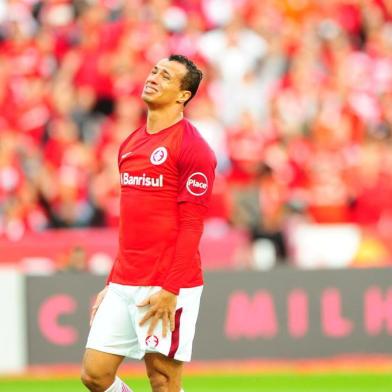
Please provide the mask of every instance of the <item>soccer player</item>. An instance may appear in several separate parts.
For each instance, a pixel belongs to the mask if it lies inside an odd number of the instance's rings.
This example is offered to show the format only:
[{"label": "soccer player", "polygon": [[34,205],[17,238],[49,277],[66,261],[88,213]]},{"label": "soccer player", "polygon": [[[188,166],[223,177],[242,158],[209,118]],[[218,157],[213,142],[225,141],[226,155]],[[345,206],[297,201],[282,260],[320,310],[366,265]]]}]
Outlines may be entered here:
[{"label": "soccer player", "polygon": [[195,327],[203,285],[201,266],[198,247],[214,179],[216,160],[214,154],[195,128],[183,116],[184,107],[195,95],[202,77],[201,71],[185,56],[174,55],[159,61],[153,68],[144,85],[142,97],[148,108],[147,122],[130,134],[120,147],[118,157],[121,187],[120,210],[119,251],[105,288],[99,293],[92,309],[92,321],[83,361],[82,380],[91,392],[124,392],[132,390],[115,374],[124,357],[143,359],[153,392],[180,392],[183,362],[190,360]]}]

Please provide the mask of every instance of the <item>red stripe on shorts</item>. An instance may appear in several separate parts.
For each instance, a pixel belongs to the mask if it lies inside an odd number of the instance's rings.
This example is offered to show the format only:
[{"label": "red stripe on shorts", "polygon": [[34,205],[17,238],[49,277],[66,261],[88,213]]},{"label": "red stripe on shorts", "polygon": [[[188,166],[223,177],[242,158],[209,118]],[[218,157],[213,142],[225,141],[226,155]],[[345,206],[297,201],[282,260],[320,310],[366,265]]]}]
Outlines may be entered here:
[{"label": "red stripe on shorts", "polygon": [[170,350],[168,356],[170,358],[174,358],[179,346],[180,323],[180,319],[182,312],[183,308],[180,308],[176,310],[175,317],[175,328],[173,332],[172,333]]}]

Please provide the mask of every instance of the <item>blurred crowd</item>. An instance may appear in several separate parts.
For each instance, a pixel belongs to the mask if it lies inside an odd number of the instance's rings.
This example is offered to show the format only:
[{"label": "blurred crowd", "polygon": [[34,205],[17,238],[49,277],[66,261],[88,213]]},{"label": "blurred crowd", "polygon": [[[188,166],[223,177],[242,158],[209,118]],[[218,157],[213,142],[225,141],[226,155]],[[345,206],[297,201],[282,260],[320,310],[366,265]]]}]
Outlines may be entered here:
[{"label": "blurred crowd", "polygon": [[186,54],[201,66],[205,80],[186,113],[215,151],[218,159],[218,173],[209,217],[247,230],[253,238],[271,238],[279,256],[284,257],[287,251],[282,233],[290,218],[322,223],[353,223],[376,226],[380,231],[392,228],[392,2],[388,0],[76,0],[11,0],[0,3],[0,235],[16,240],[28,231],[38,231],[54,227],[115,226],[118,222],[118,178],[116,159],[119,143],[144,120],[145,108],[139,96],[145,79],[155,61],[172,53]]}]

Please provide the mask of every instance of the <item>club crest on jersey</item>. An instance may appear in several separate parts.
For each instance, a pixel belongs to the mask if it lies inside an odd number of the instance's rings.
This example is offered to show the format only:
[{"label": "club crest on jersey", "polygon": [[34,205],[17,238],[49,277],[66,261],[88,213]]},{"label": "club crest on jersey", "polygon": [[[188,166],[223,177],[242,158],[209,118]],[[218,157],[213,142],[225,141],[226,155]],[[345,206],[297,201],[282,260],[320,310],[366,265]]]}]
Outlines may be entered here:
[{"label": "club crest on jersey", "polygon": [[167,149],[164,147],[163,146],[156,148],[152,153],[150,158],[150,162],[154,165],[160,165],[166,161],[168,154]]},{"label": "club crest on jersey", "polygon": [[157,336],[153,335],[146,336],[145,343],[148,348],[156,348],[158,346],[159,342],[159,340]]},{"label": "club crest on jersey", "polygon": [[208,181],[206,175],[200,172],[196,172],[196,173],[191,174],[188,178],[186,185],[188,192],[195,196],[201,196],[207,192],[208,188]]}]

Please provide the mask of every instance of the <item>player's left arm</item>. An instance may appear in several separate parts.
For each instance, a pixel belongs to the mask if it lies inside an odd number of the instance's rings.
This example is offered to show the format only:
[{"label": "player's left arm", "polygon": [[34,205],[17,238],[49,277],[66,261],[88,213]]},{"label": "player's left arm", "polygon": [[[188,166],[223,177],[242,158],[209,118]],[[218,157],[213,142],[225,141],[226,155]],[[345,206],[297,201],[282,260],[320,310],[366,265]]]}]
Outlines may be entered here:
[{"label": "player's left arm", "polygon": [[213,184],[216,164],[215,156],[206,143],[202,139],[194,144],[185,146],[180,157],[178,166],[179,170],[179,190],[178,197],[179,229],[176,241],[175,253],[171,267],[160,291],[147,299],[139,306],[151,305],[150,309],[140,323],[141,325],[151,319],[148,334],[152,333],[161,318],[163,323],[163,336],[166,336],[167,328],[173,331],[175,326],[174,320],[177,298],[181,287],[185,287],[186,283],[192,281],[194,274],[198,274],[200,269],[196,255],[203,230],[203,223],[207,212]]},{"label": "player's left arm", "polygon": [[205,141],[200,137],[184,139],[182,149],[178,161],[179,183],[178,196],[179,230],[176,241],[176,245],[174,257],[169,271],[163,284],[163,289],[178,295],[180,288],[189,287],[187,284],[192,283],[200,272],[200,258],[196,257],[203,228],[204,219],[207,213],[215,176],[216,160],[215,155]]}]

